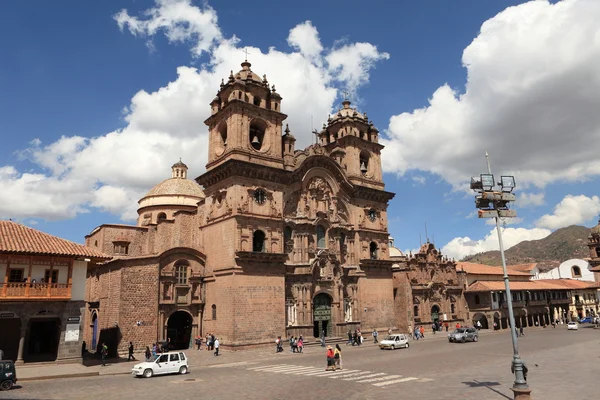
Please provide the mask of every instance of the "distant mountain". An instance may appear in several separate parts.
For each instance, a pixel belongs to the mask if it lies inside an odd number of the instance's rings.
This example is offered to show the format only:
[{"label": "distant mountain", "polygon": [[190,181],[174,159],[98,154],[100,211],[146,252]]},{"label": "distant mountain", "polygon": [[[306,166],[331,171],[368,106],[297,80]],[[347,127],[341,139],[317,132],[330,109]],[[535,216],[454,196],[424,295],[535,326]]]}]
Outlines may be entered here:
[{"label": "distant mountain", "polygon": [[[524,241],[516,245],[505,251],[507,265],[530,263],[536,262],[540,271],[545,271],[557,267],[564,261],[574,258],[584,258],[589,257],[589,250],[587,246],[588,237],[590,233],[590,229],[583,226],[572,225],[568,227],[559,229],[542,239],[530,241]],[[489,251],[465,257],[462,261],[465,261],[489,265],[501,265],[501,257],[499,251]]]}]

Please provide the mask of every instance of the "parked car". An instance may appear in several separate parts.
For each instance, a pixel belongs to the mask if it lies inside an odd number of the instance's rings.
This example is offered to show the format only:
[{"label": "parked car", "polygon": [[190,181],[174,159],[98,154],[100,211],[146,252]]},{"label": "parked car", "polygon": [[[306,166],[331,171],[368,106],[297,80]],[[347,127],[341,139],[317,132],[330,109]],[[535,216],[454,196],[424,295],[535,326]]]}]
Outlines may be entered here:
[{"label": "parked car", "polygon": [[463,342],[470,341],[477,342],[479,338],[479,335],[476,329],[472,327],[461,327],[448,334],[448,338],[449,342],[460,342],[465,343]]},{"label": "parked car", "polygon": [[586,317],[582,319],[580,319],[579,323],[591,323],[593,322],[593,318],[588,316],[589,317]]},{"label": "parked car", "polygon": [[0,360],[0,390],[10,390],[17,381],[16,371],[14,363],[12,360]]},{"label": "parked car", "polygon": [[136,377],[142,376],[146,378],[150,378],[154,375],[169,374],[186,374],[188,371],[188,360],[186,355],[182,352],[173,351],[156,355],[153,361],[140,363],[135,365],[132,370],[132,374]]},{"label": "parked car", "polygon": [[386,336],[379,344],[380,349],[389,349],[393,350],[397,348],[408,348],[409,344],[407,336],[403,334],[392,334]]},{"label": "parked car", "polygon": [[578,326],[577,322],[573,321],[571,321],[567,323],[567,329],[570,330],[578,330]]}]

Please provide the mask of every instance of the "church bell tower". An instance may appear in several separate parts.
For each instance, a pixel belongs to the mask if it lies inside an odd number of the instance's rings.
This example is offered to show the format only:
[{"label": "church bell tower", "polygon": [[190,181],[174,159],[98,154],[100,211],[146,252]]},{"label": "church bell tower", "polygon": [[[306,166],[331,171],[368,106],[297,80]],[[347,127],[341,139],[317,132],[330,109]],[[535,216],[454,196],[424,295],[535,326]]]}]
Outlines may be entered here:
[{"label": "church bell tower", "polygon": [[280,111],[282,98],[276,91],[274,85],[269,86],[266,75],[261,76],[251,70],[251,64],[246,60],[241,64],[242,68],[237,74],[231,72],[227,81],[222,80],[218,93],[211,103],[211,116],[204,122],[209,128],[209,151],[208,162],[206,166],[207,171],[231,159],[250,160],[270,167],[283,168],[282,139],[282,122],[288,117]]}]

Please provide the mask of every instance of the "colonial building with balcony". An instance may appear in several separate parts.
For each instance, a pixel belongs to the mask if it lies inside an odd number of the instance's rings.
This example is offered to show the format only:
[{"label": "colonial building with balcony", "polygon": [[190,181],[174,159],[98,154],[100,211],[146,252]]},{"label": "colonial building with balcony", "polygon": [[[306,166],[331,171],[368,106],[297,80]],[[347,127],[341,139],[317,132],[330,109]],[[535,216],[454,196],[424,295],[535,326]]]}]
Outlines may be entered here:
[{"label": "colonial building with balcony", "polygon": [[12,221],[0,221],[0,347],[4,352],[5,358],[20,362],[58,361],[64,362],[81,360],[82,331],[86,274],[88,264],[108,260],[110,257],[97,250],[56,237]]}]

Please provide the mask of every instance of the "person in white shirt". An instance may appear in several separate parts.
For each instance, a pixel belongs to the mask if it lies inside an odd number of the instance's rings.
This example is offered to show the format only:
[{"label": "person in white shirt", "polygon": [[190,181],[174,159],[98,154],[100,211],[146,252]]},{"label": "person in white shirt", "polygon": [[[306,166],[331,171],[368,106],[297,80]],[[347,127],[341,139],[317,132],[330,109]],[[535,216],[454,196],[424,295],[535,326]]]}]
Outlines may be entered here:
[{"label": "person in white shirt", "polygon": [[214,354],[215,356],[219,356],[219,352],[220,342],[218,338],[215,338],[214,346],[215,350]]}]

